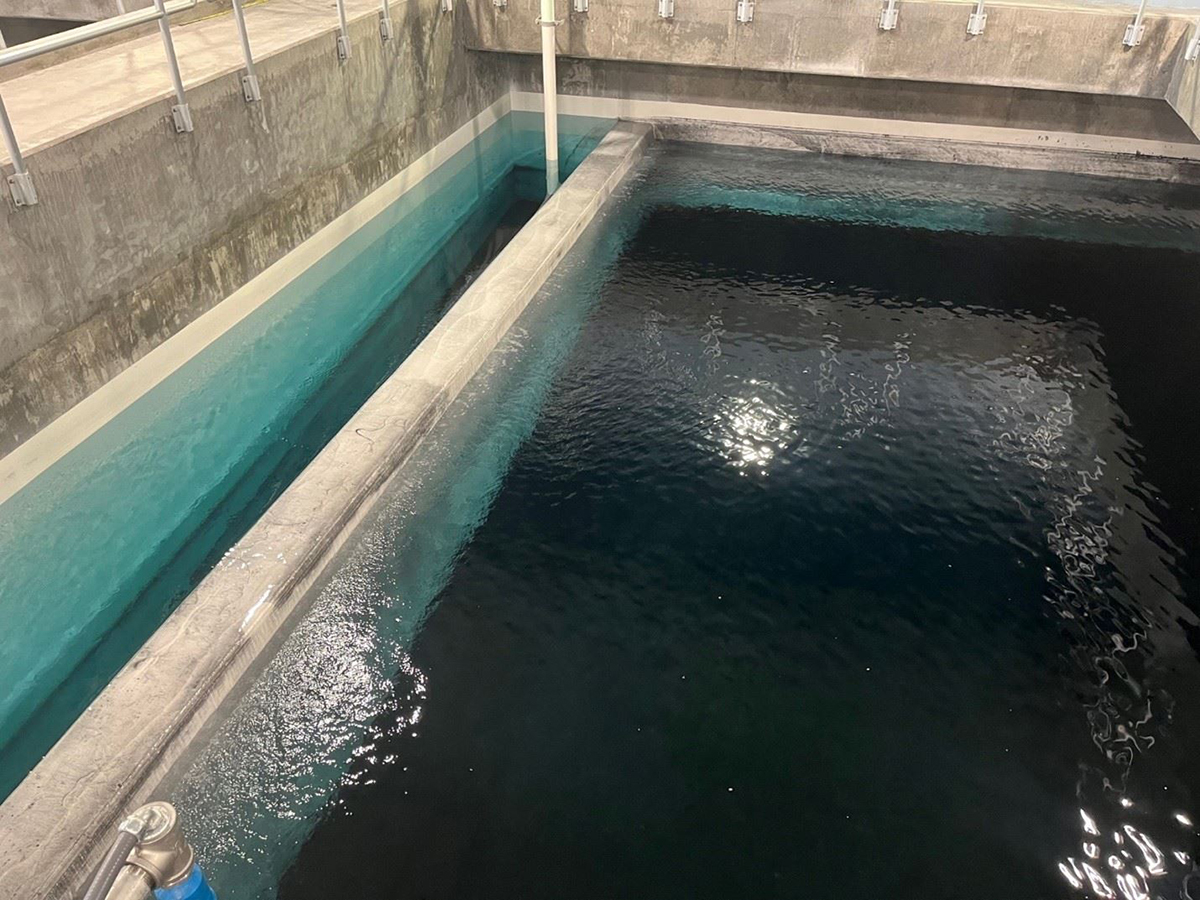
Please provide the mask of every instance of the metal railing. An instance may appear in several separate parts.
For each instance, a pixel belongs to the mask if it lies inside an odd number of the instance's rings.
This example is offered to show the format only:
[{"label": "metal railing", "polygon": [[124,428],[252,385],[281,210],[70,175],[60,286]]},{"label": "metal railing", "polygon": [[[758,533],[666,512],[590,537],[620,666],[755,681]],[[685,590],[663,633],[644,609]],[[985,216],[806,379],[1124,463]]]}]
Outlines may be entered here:
[{"label": "metal railing", "polygon": [[[123,0],[116,1],[122,11],[119,15],[14,46],[5,47],[0,36],[0,68],[38,57],[101,37],[152,22],[158,23],[176,103],[171,106],[172,117],[177,133],[190,133],[194,129],[172,37],[169,20],[171,15],[194,8],[198,0],[155,0],[152,6],[125,13]],[[12,163],[13,173],[6,178],[13,201],[18,208],[38,204],[38,195],[3,100],[0,95],[0,134]],[[232,0],[232,10],[245,67],[241,81],[244,99],[249,103],[260,102],[262,96],[256,72],[241,0]],[[337,52],[340,60],[349,60],[351,48],[344,0],[337,0],[338,22]],[[393,39],[389,0],[380,0],[379,23],[381,40],[387,42]],[[442,8],[449,12],[452,0],[442,0]]]},{"label": "metal railing", "polygon": [[[197,0],[171,0],[170,4],[155,0],[154,5],[0,50],[0,67],[14,64],[107,35],[155,21],[159,24],[172,83],[177,102],[172,107],[172,115],[177,132],[191,132],[193,127],[170,31],[169,15],[195,7]],[[0,130],[15,172],[7,178],[13,200],[17,207],[33,206],[38,202],[36,189],[23,157],[5,105],[0,96]]]}]

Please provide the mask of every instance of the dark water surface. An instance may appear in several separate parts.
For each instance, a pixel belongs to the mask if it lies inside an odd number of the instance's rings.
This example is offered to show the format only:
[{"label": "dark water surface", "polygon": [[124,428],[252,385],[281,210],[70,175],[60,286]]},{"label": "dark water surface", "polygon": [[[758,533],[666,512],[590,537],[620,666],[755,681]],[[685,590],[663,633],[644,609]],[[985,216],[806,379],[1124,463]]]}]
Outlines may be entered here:
[{"label": "dark water surface", "polygon": [[722,202],[674,202],[663,192],[614,263],[493,503],[417,633],[388,709],[278,888],[280,898],[921,898],[1200,897],[1194,862],[1200,781],[1200,633],[1196,614],[1200,487],[1194,456],[1200,431],[1200,255],[1168,247],[1049,236],[1034,228],[962,229],[771,213]]}]

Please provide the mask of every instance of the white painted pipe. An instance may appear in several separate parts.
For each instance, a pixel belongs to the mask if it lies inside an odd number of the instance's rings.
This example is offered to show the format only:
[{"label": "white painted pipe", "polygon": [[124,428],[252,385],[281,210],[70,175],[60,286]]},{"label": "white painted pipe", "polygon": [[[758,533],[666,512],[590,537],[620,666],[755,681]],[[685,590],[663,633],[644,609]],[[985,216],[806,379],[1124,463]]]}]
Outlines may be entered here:
[{"label": "white painted pipe", "polygon": [[541,0],[541,22],[543,75],[543,94],[546,174],[547,197],[553,194],[559,186],[558,131],[557,124],[557,85],[555,48],[556,28],[554,0]]}]

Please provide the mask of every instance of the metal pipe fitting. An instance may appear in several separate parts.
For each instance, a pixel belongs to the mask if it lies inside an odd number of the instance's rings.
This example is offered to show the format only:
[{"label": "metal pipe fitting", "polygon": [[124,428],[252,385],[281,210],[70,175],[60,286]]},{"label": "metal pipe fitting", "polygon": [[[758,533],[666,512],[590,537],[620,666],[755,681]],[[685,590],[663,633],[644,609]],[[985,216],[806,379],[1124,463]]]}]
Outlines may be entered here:
[{"label": "metal pipe fitting", "polygon": [[175,808],[167,802],[157,801],[139,808],[127,821],[140,820],[144,825],[140,840],[128,856],[127,864],[138,867],[149,874],[156,888],[170,888],[182,882],[190,872],[194,862],[194,852],[184,837]]},{"label": "metal pipe fitting", "polygon": [[171,804],[163,801],[155,801],[139,808],[118,825],[118,836],[93,878],[83,900],[145,900],[154,895],[156,890],[198,900],[213,896],[195,862],[194,851],[184,838],[177,811]]}]

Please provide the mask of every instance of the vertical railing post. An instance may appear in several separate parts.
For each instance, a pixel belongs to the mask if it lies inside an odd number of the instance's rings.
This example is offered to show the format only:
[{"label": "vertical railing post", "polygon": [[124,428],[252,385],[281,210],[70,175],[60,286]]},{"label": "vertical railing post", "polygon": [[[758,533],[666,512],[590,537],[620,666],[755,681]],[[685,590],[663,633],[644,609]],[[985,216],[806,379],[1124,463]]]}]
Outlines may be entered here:
[{"label": "vertical railing post", "polygon": [[163,0],[154,0],[158,15],[158,21],[177,104],[172,107],[172,114],[177,133],[193,132],[193,125],[183,85],[173,42],[170,31],[169,18],[165,9]]},{"label": "vertical railing post", "polygon": [[974,11],[969,15],[967,26],[967,33],[972,36],[977,36],[983,33],[986,26],[987,16],[984,7],[984,0],[977,0],[977,4]]},{"label": "vertical railing post", "polygon": [[1128,25],[1122,41],[1124,47],[1129,48],[1135,47],[1142,41],[1145,31],[1145,27],[1143,21],[1147,0],[1141,0],[1139,7],[1133,22]]},{"label": "vertical railing post", "polygon": [[348,33],[347,19],[345,9],[344,0],[336,0],[337,9],[339,20],[339,34],[337,40],[337,49],[339,60],[344,61],[348,60],[351,55],[351,46]]},{"label": "vertical railing post", "polygon": [[554,0],[541,0],[541,14],[540,18],[543,72],[545,154],[547,199],[559,188],[559,169],[557,115],[556,38],[556,25]]},{"label": "vertical railing post", "polygon": [[241,0],[232,0],[232,8],[245,63],[246,73],[242,78],[243,94],[247,103],[261,101],[261,94],[258,81],[254,67],[253,57],[249,41]]},{"label": "vertical railing post", "polygon": [[393,39],[393,32],[390,11],[389,0],[381,0],[381,6],[379,14],[380,18],[380,34],[382,42],[387,42]]},{"label": "vertical railing post", "polygon": [[3,133],[4,143],[12,162],[14,174],[7,178],[13,200],[17,207],[37,205],[38,199],[32,179],[26,168],[12,125],[2,98],[0,98],[0,129]]}]

